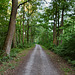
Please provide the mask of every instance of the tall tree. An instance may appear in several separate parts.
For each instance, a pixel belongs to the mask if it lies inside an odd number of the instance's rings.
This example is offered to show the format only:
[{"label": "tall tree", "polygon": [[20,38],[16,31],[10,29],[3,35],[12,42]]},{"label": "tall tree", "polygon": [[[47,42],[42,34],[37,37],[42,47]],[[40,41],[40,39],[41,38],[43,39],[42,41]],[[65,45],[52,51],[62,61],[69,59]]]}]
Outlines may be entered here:
[{"label": "tall tree", "polygon": [[27,22],[27,43],[29,43],[29,16],[30,18],[29,13],[29,3],[28,6],[28,11]]},{"label": "tall tree", "polygon": [[23,7],[23,40],[22,41],[24,45],[24,38],[25,40],[24,35],[24,29],[25,17],[25,4]]},{"label": "tall tree", "polygon": [[5,53],[9,55],[10,53],[11,46],[13,37],[14,36],[15,28],[16,20],[17,8],[18,4],[18,0],[12,0],[12,9],[10,19],[8,32],[4,46],[3,50],[5,50],[7,52]]},{"label": "tall tree", "polygon": [[54,16],[54,21],[53,34],[53,44],[57,45],[57,34],[56,30],[57,24],[57,2],[56,1],[58,0],[54,0],[53,8],[55,9]]}]

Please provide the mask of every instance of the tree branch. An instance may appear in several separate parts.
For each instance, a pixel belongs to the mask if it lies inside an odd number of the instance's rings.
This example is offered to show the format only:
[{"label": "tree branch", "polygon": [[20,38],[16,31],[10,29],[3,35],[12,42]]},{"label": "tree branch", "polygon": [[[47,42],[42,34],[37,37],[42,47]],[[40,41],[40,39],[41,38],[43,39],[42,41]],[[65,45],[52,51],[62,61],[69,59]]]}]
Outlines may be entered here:
[{"label": "tree branch", "polygon": [[45,4],[48,4],[46,0],[43,0],[47,3]]},{"label": "tree branch", "polygon": [[17,9],[22,5],[32,0],[27,0],[27,1],[22,3],[18,5]]},{"label": "tree branch", "polygon": [[34,10],[28,15],[31,16],[34,12],[35,10]]}]

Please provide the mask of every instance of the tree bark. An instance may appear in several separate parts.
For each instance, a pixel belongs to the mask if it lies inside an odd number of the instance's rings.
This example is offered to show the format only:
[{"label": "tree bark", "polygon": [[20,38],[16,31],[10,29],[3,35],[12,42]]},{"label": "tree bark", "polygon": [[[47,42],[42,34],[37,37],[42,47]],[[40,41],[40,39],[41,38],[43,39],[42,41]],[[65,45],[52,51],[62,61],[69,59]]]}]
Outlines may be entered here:
[{"label": "tree bark", "polygon": [[73,33],[75,28],[74,27],[74,19],[73,21],[73,27],[72,31]]},{"label": "tree bark", "polygon": [[28,6],[28,15],[27,26],[27,43],[29,43],[29,4]]},{"label": "tree bark", "polygon": [[[24,14],[24,7],[23,7],[23,39],[22,42],[24,46],[24,18],[25,16],[24,15],[26,15]],[[24,5],[25,6],[25,5]]]},{"label": "tree bark", "polygon": [[33,42],[33,38],[32,27],[31,28],[30,32],[31,30],[31,44]]},{"label": "tree bark", "polygon": [[[63,4],[62,12],[61,23],[61,27],[63,27],[64,15],[64,6]],[[62,30],[61,28],[60,33],[63,34],[63,29]],[[62,38],[61,40],[61,45],[62,43]],[[63,1],[66,2],[66,0]]]},{"label": "tree bark", "polygon": [[20,18],[20,24],[19,35],[19,43],[21,43],[21,16]]},{"label": "tree bark", "polygon": [[27,25],[25,25],[25,39],[27,39],[26,35],[27,37],[27,32],[26,28],[27,30]]},{"label": "tree bark", "polygon": [[56,9],[55,13],[54,22],[53,33],[53,44],[56,45],[57,45],[57,34],[56,30],[57,24],[57,6],[56,4]]},{"label": "tree bark", "polygon": [[54,23],[53,32],[53,44],[56,45],[57,45],[56,39],[57,41],[56,36],[56,26],[55,21],[54,19]]},{"label": "tree bark", "polygon": [[29,43],[29,18],[27,21],[27,43]]},{"label": "tree bark", "polygon": [[57,37],[58,35],[57,45],[59,45],[59,10],[58,13],[58,30]]},{"label": "tree bark", "polygon": [[14,32],[13,43],[13,48],[16,48],[16,31]]},{"label": "tree bark", "polygon": [[[64,9],[63,7],[62,12],[61,23],[61,27],[63,27],[63,21],[64,13]],[[60,33],[63,34],[63,29],[62,30],[61,28]],[[62,43],[62,38],[61,40],[61,45]]]},{"label": "tree bark", "polygon": [[28,2],[32,0],[27,0],[27,1],[20,4],[19,4],[17,8],[18,8],[22,5],[23,5]]},{"label": "tree bark", "polygon": [[3,50],[5,50],[7,55],[10,55],[10,51],[13,38],[13,37],[15,30],[16,17],[17,12],[18,0],[12,0],[12,9],[10,19],[8,32],[5,42]]}]

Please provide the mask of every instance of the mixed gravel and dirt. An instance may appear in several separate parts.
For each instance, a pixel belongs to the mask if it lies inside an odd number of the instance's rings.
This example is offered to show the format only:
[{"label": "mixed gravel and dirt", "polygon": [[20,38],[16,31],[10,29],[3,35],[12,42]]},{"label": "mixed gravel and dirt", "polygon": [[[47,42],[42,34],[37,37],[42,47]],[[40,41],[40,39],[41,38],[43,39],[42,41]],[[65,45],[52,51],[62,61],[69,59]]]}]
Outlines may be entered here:
[{"label": "mixed gravel and dirt", "polygon": [[[61,75],[60,71],[57,69],[49,59],[45,52],[43,50],[40,45],[36,45],[36,46],[31,54],[29,59],[27,60],[28,61],[23,64],[22,63],[22,67],[19,67],[21,68],[17,70],[13,75]],[[26,63],[26,64],[25,65],[25,63]]]}]

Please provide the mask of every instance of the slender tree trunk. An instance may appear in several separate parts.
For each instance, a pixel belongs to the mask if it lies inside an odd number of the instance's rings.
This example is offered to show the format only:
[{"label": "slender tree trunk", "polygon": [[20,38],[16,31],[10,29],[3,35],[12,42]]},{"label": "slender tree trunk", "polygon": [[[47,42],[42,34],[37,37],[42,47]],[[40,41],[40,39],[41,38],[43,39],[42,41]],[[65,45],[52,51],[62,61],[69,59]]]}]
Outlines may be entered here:
[{"label": "slender tree trunk", "polygon": [[[64,11],[64,7],[62,11],[61,23],[61,27],[63,27],[63,23]],[[62,30],[61,28],[60,33],[63,34],[63,29]],[[61,45],[62,43],[62,38],[61,40]]]},{"label": "slender tree trunk", "polygon": [[57,45],[59,45],[59,10],[58,13],[58,32],[57,37],[58,35]]},{"label": "slender tree trunk", "polygon": [[26,24],[25,27],[25,38],[26,40],[27,30],[26,32],[27,26]]},{"label": "slender tree trunk", "polygon": [[[61,27],[63,27],[64,17],[64,5],[62,11],[61,23]],[[60,33],[63,34],[63,29],[62,30],[61,28]],[[61,45],[62,43],[62,38],[61,40]],[[63,1],[66,2],[66,0]]]},{"label": "slender tree trunk", "polygon": [[56,6],[56,12],[54,20],[54,24],[53,33],[53,44],[56,45],[57,45],[57,34],[56,30],[57,24],[57,4]]},{"label": "slender tree trunk", "polygon": [[[63,20],[64,12],[64,8],[62,11],[61,23],[61,27],[63,27]],[[61,34],[63,34],[63,29],[61,29]]]},{"label": "slender tree trunk", "polygon": [[35,30],[35,25],[34,27],[34,32],[32,37],[32,41],[34,44],[34,40]]},{"label": "slender tree trunk", "polygon": [[[27,25],[25,25],[25,40],[26,40],[26,28],[27,28]],[[26,10],[26,8],[24,4],[24,10]],[[25,20],[27,19],[25,18]],[[25,11],[26,12],[26,11]],[[26,13],[25,14],[26,14]],[[26,42],[26,41],[25,42]]]},{"label": "slender tree trunk", "polygon": [[23,10],[23,38],[22,42],[24,46],[24,20],[25,16],[24,15],[25,15],[24,11],[25,13],[24,9],[25,10],[24,8],[25,6],[24,4]]},{"label": "slender tree trunk", "polygon": [[57,44],[56,39],[56,26],[55,21],[54,19],[54,23],[53,32],[53,44],[56,45]]},{"label": "slender tree trunk", "polygon": [[74,25],[74,19],[73,22],[73,27],[72,32],[74,32],[75,31],[74,28],[75,30]]},{"label": "slender tree trunk", "polygon": [[8,32],[5,42],[3,50],[5,50],[7,55],[10,55],[10,51],[13,38],[13,37],[15,30],[16,17],[17,12],[18,0],[12,0],[12,9],[10,19]]},{"label": "slender tree trunk", "polygon": [[27,21],[27,43],[29,43],[29,18]]},{"label": "slender tree trunk", "polygon": [[33,41],[33,37],[32,30],[32,26],[31,28],[31,44]]},{"label": "slender tree trunk", "polygon": [[[21,21],[20,19],[20,24],[19,35],[19,43],[21,43]],[[21,15],[20,18],[21,20]]]},{"label": "slender tree trunk", "polygon": [[27,26],[27,43],[29,43],[29,4],[28,6],[28,15]]}]

